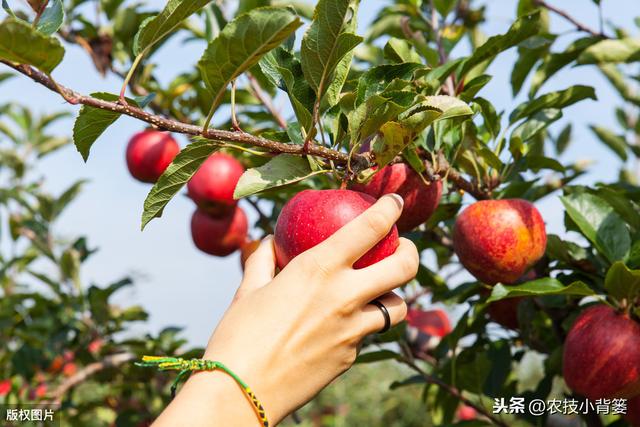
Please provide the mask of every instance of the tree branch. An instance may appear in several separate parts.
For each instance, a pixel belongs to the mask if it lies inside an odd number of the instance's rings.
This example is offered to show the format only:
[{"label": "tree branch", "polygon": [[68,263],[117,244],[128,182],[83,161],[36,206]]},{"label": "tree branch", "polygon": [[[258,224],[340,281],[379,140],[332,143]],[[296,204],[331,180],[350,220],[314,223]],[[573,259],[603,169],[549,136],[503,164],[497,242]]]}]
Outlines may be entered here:
[{"label": "tree branch", "polygon": [[286,129],[287,127],[287,122],[277,110],[274,106],[272,101],[263,91],[255,77],[251,73],[247,73],[247,77],[252,91],[258,100],[261,102],[274,118],[278,124],[281,128]]},{"label": "tree branch", "polygon": [[[156,128],[186,135],[197,136],[216,141],[248,145],[262,148],[269,152],[277,154],[282,153],[301,156],[310,155],[322,158],[331,161],[334,165],[345,167],[349,162],[354,171],[364,170],[372,166],[371,156],[367,153],[354,153],[350,155],[344,152],[328,148],[320,144],[299,145],[275,141],[239,131],[231,131],[205,128],[189,123],[184,123],[156,114],[152,114],[137,107],[103,100],[89,96],[83,95],[54,81],[50,76],[28,65],[16,64],[6,60],[0,60],[4,64],[15,70],[52,91],[58,93],[71,104],[80,104],[95,108],[112,111],[129,116],[148,123]],[[470,194],[479,200],[491,198],[491,189],[484,189],[471,182],[467,181],[461,174],[449,165],[444,156],[440,155],[434,174],[446,179],[450,179],[456,187]],[[427,167],[433,169],[432,165],[426,160]],[[433,180],[438,178],[434,176],[428,177]]]},{"label": "tree branch", "polygon": [[49,401],[43,402],[44,405],[53,404],[59,404],[66,393],[72,388],[88,379],[91,376],[98,372],[109,368],[116,367],[134,360],[138,357],[131,353],[120,353],[104,357],[102,361],[91,363],[61,383],[50,395]]},{"label": "tree branch", "polygon": [[579,30],[590,34],[596,37],[609,38],[608,36],[601,31],[597,31],[586,25],[578,21],[567,13],[567,12],[552,5],[551,5],[544,0],[534,0],[534,3],[539,6],[547,9],[553,12],[562,17],[566,20],[572,24]]},{"label": "tree branch", "polygon": [[[160,129],[195,136],[200,136],[211,140],[251,145],[263,148],[271,152],[298,155],[303,155],[307,154],[333,161],[336,165],[346,165],[348,158],[348,154],[314,144],[305,152],[300,145],[277,142],[243,132],[237,132],[213,129],[204,129],[197,125],[183,123],[157,115],[151,114],[137,107],[107,101],[80,94],[64,86],[58,84],[45,74],[35,68],[25,65],[15,64],[5,60],[0,60],[0,62],[12,68],[51,90],[60,94],[71,103],[85,105],[96,108],[117,112],[148,123]],[[355,154],[351,161],[363,168],[369,167],[370,162],[367,156],[360,154]]]}]

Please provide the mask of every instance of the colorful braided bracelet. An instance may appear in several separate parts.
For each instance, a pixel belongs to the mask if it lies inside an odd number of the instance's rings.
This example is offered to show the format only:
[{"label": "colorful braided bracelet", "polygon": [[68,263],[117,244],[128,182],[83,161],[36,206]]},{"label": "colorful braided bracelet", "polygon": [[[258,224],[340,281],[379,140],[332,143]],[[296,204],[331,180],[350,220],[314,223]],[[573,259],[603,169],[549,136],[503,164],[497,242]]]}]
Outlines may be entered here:
[{"label": "colorful braided bracelet", "polygon": [[257,417],[263,427],[269,427],[270,425],[262,405],[249,386],[221,362],[214,361],[203,359],[187,359],[158,356],[143,356],[142,362],[136,362],[136,366],[151,367],[157,367],[160,371],[173,370],[180,371],[173,383],[171,387],[171,394],[174,398],[179,381],[186,375],[193,371],[210,371],[221,370],[233,378],[243,391],[249,398],[256,412]]}]

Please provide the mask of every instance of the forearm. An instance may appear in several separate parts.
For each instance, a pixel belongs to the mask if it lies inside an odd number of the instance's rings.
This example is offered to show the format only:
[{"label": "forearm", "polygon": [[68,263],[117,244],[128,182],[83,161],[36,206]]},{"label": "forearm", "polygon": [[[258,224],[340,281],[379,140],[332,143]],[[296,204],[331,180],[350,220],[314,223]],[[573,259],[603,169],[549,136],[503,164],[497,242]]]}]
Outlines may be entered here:
[{"label": "forearm", "polygon": [[171,403],[156,421],[153,427],[174,427],[178,425],[186,425],[197,427],[254,426],[260,425],[252,405],[238,384],[224,372],[218,371],[194,373],[184,385]]}]

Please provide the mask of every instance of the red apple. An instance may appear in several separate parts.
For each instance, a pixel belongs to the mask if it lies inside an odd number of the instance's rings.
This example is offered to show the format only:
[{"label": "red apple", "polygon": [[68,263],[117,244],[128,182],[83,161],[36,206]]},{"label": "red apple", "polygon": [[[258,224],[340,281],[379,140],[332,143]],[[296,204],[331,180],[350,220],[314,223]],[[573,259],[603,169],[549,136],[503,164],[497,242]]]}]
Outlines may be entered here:
[{"label": "red apple", "polygon": [[477,415],[477,412],[473,407],[463,404],[459,406],[456,412],[456,418],[461,421],[468,421],[476,419]]},{"label": "red apple", "polygon": [[[372,197],[366,194],[350,190],[306,190],[299,193],[286,203],[281,212],[277,221],[274,238],[275,250],[278,267],[283,268],[296,256],[320,243],[374,204],[376,200]],[[399,243],[397,230],[394,225],[389,234],[385,237],[353,264],[356,269],[366,267],[375,263],[394,253]]]},{"label": "red apple", "polygon": [[231,214],[220,218],[211,216],[199,209],[194,212],[191,222],[191,230],[193,241],[197,248],[208,254],[223,257],[228,255],[240,248],[247,238],[248,224],[247,218],[242,208],[236,206]]},{"label": "red apple", "polygon": [[89,343],[87,348],[89,352],[95,355],[95,354],[99,353],[102,348],[104,344],[104,341],[100,338],[96,338]]},{"label": "red apple", "polygon": [[214,216],[226,216],[236,206],[237,202],[233,197],[234,191],[239,179],[244,172],[244,168],[240,162],[230,155],[222,153],[215,153],[205,160],[198,170],[187,184],[188,194],[200,209],[205,211]]},{"label": "red apple", "polygon": [[579,316],[571,328],[565,341],[563,361],[563,372],[565,381],[572,390],[590,399],[611,398],[629,398],[640,394],[640,333],[640,324],[625,314],[618,313],[608,305],[599,304],[588,308]]},{"label": "red apple", "polygon": [[632,427],[640,427],[640,394],[627,402],[627,414],[625,417]]},{"label": "red apple", "polygon": [[455,252],[465,268],[479,280],[490,285],[498,283],[513,284],[543,256],[546,248],[546,235],[545,226],[540,214],[532,203],[519,199],[507,199],[505,200],[485,200],[474,203],[464,210],[456,220],[453,237]]},{"label": "red apple", "polygon": [[9,379],[4,380],[0,381],[0,397],[5,396],[11,391],[12,387],[12,381]]},{"label": "red apple", "polygon": [[64,365],[62,371],[63,375],[69,377],[73,375],[77,372],[77,366],[74,362],[69,362]]},{"label": "red apple", "polygon": [[518,305],[525,299],[522,297],[516,297],[497,301],[490,303],[487,308],[487,312],[491,320],[509,329],[516,330],[519,328],[518,313]]},{"label": "red apple", "polygon": [[418,174],[408,164],[398,163],[384,167],[366,184],[355,184],[352,188],[378,198],[386,194],[393,193],[399,194],[404,199],[404,206],[402,214],[396,224],[399,232],[408,232],[428,220],[438,206],[442,192],[442,181],[436,181],[427,185]]},{"label": "red apple", "polygon": [[126,152],[126,159],[129,170],[132,176],[140,181],[148,183],[155,183],[162,174],[171,163],[180,150],[179,145],[169,133],[152,130],[145,130],[134,135],[129,142]]},{"label": "red apple", "polygon": [[408,325],[415,328],[424,333],[430,336],[443,337],[449,334],[452,329],[447,313],[440,309],[424,311],[413,309],[409,309],[406,318]]}]

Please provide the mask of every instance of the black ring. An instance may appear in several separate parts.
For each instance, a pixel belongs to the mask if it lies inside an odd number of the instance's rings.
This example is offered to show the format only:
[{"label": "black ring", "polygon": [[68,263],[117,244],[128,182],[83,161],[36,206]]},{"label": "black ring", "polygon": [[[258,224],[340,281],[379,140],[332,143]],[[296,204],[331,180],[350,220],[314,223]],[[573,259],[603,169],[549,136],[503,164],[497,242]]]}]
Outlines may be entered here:
[{"label": "black ring", "polygon": [[377,333],[381,334],[386,332],[390,329],[391,325],[391,320],[390,315],[386,307],[381,302],[377,300],[373,300],[370,304],[372,304],[379,308],[384,318],[385,322],[384,327]]}]

